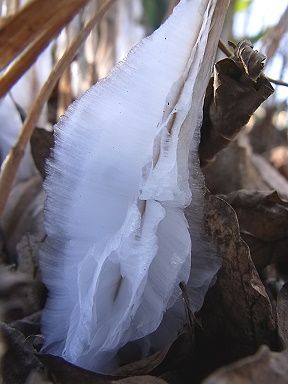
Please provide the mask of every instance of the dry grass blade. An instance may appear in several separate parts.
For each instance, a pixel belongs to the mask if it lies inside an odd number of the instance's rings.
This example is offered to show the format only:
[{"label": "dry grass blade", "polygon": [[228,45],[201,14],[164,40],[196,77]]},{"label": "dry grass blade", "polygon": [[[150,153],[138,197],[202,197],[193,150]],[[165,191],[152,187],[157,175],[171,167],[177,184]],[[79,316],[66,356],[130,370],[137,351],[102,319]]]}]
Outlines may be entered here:
[{"label": "dry grass blade", "polygon": [[[44,31],[49,41],[60,29],[70,21],[89,0],[32,0],[1,27],[0,32],[0,52],[1,50],[0,65],[1,69],[5,68],[18,54],[37,38]],[[46,31],[49,31],[48,35]]]},{"label": "dry grass blade", "polygon": [[[36,60],[38,56],[46,47],[50,41],[53,36],[50,30],[43,33],[37,40],[21,54],[17,58],[15,61],[0,78],[0,98],[6,95],[13,86],[30,67]],[[57,33],[57,31],[54,32]]]},{"label": "dry grass blade", "polygon": [[101,4],[100,8],[74,40],[54,67],[48,79],[41,90],[39,95],[32,106],[30,111],[24,123],[23,127],[16,143],[10,151],[4,163],[0,177],[0,215],[2,214],[7,200],[12,187],[15,176],[19,165],[24,153],[27,144],[32,134],[38,118],[43,107],[50,95],[57,82],[67,67],[73,59],[78,49],[85,40],[95,25],[102,17],[115,0],[104,0]]},{"label": "dry grass blade", "polygon": [[279,46],[281,41],[288,29],[288,6],[287,6],[278,23],[268,31],[263,43],[262,50],[264,49],[267,57],[266,62],[270,61],[272,59],[276,52]]}]

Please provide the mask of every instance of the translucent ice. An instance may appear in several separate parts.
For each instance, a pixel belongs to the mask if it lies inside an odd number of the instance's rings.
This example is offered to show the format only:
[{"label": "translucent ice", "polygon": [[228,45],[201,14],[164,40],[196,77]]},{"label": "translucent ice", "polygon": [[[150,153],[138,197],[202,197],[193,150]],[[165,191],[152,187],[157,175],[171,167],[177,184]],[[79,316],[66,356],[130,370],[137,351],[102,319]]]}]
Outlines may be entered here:
[{"label": "translucent ice", "polygon": [[[56,127],[56,146],[49,164],[49,175],[46,180],[46,223],[47,239],[42,251],[41,262],[44,281],[49,289],[49,297],[43,317],[43,330],[45,338],[44,351],[60,356],[77,365],[94,371],[111,372],[119,365],[118,352],[127,343],[137,340],[144,355],[174,338],[185,320],[179,304],[179,282],[188,282],[191,268],[191,240],[184,211],[191,201],[191,192],[188,162],[190,149],[197,147],[203,99],[210,75],[228,0],[182,0],[170,18],[155,32],[135,47],[124,61],[117,66],[108,77],[98,83],[72,105]],[[195,281],[197,294],[196,302],[200,303],[215,272],[200,263],[189,286]]]}]

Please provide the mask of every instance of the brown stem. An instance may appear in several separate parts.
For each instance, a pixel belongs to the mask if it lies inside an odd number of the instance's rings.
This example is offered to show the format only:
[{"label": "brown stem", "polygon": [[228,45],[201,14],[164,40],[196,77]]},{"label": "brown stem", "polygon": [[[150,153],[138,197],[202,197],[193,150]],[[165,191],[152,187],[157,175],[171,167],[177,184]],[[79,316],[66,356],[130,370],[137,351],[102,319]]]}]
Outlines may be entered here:
[{"label": "brown stem", "polygon": [[102,17],[115,0],[104,0],[101,5],[100,8],[83,29],[77,36],[72,43],[67,49],[61,58],[55,65],[49,77],[40,92],[37,98],[31,108],[22,128],[21,132],[15,145],[10,151],[3,165],[1,174],[0,175],[0,215],[2,214],[11,190],[19,165],[24,153],[27,144],[31,136],[45,102],[47,101],[57,82],[67,67],[69,66],[82,43],[83,43],[95,25]]},{"label": "brown stem", "polygon": [[81,8],[83,8],[89,0],[31,0],[31,1],[2,26],[0,30],[0,49],[1,53],[0,60],[0,65],[1,69],[5,68],[16,57],[37,38],[39,37],[39,31],[54,30],[58,31],[60,27],[66,25]]},{"label": "brown stem", "polygon": [[275,85],[280,85],[288,87],[288,83],[281,80],[272,79],[272,78],[266,76],[267,80],[271,82],[272,83],[277,84]]},{"label": "brown stem", "polygon": [[[0,78],[0,97],[4,96],[36,60],[40,53],[47,47],[50,42],[70,20],[87,2],[87,0],[81,0],[82,2],[77,9],[74,7],[68,10],[64,17],[61,15],[52,19],[53,21],[46,26],[45,23],[43,25],[34,40],[22,53],[17,52],[14,54],[19,54],[18,56],[11,66],[10,65]],[[5,45],[2,49],[1,42],[3,32],[1,29],[0,34],[0,48],[4,53]],[[27,45],[23,43],[20,52]],[[13,30],[13,25],[9,29]]]}]

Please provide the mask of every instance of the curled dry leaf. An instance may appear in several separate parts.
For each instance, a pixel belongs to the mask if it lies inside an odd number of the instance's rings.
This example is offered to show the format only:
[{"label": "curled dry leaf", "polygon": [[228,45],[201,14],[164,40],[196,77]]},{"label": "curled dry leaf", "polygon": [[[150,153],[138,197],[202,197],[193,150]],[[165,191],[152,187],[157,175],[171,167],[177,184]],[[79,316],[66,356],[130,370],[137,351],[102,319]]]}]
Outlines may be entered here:
[{"label": "curled dry leaf", "polygon": [[203,166],[210,160],[222,149],[230,143],[237,135],[241,129],[249,120],[251,116],[255,111],[274,91],[273,87],[265,77],[261,77],[255,82],[246,75],[244,69],[240,67],[231,59],[227,58],[218,62],[214,68],[214,78],[210,82],[207,89],[204,105],[204,117],[202,127],[201,141],[199,151],[201,162]]},{"label": "curled dry leaf", "polygon": [[5,241],[5,247],[8,254],[10,263],[17,263],[17,254],[16,247],[23,237],[28,232],[32,235],[44,236],[43,221],[44,192],[42,190],[42,182],[41,177],[38,175],[26,181],[18,183],[14,186],[3,214],[1,217],[1,225],[3,229]]},{"label": "curled dry leaf", "polygon": [[237,138],[235,141],[231,143],[222,151],[217,154],[213,162],[208,163],[203,169],[203,173],[205,174],[205,180],[207,188],[214,194],[228,194],[236,190],[245,189],[252,190],[265,190],[265,185],[255,170],[251,165],[251,158],[247,147],[242,145]]},{"label": "curled dry leaf", "polygon": [[233,207],[237,215],[239,222],[241,231],[251,234],[260,239],[267,241],[274,241],[288,237],[288,202],[281,198],[277,192],[278,191],[270,192],[249,191],[241,190],[222,197]]},{"label": "curled dry leaf", "polygon": [[48,131],[44,129],[40,128],[35,128],[32,135],[30,139],[31,151],[34,162],[36,167],[40,173],[44,180],[45,178],[45,167],[46,159],[49,157],[51,149],[54,147],[54,138],[53,131]]},{"label": "curled dry leaf", "polygon": [[27,233],[22,238],[20,242],[16,245],[17,253],[17,270],[26,274],[31,278],[36,278],[39,272],[38,267],[38,255],[39,249],[43,241],[44,236],[42,234],[34,235]]},{"label": "curled dry leaf", "polygon": [[33,371],[29,376],[25,383],[26,384],[53,384],[52,382],[47,380],[44,375],[42,375],[38,372],[37,371]]},{"label": "curled dry leaf", "polygon": [[163,380],[163,379],[151,376],[134,376],[136,377],[131,377],[115,381],[112,382],[112,384],[117,384],[115,383],[122,384],[164,384],[167,382]]},{"label": "curled dry leaf", "polygon": [[265,344],[274,346],[276,342],[276,325],[273,317],[271,304],[253,263],[247,245],[241,238],[236,215],[231,206],[223,200],[207,194],[206,199],[206,207],[207,229],[217,245],[219,254],[222,258],[222,266],[218,273],[216,283],[208,292],[202,309],[199,314],[201,318],[203,327],[202,343],[208,360],[210,355],[212,363],[210,368],[215,368],[227,363],[256,352],[260,345]]},{"label": "curled dry leaf", "polygon": [[157,376],[171,369],[175,369],[188,358],[191,351],[191,332],[185,331],[178,337],[176,341],[163,350],[158,352],[151,356],[123,366],[116,371],[113,376],[101,375],[92,372],[78,367],[69,363],[62,359],[48,354],[39,354],[40,361],[48,368],[51,373],[61,383],[69,383],[73,380],[78,383],[95,383],[99,384],[104,383],[118,382],[117,379],[126,377],[125,379],[119,380],[119,383],[141,383],[139,382],[155,384],[165,383],[163,380],[157,381],[157,378],[152,376],[148,376],[149,374]]},{"label": "curled dry leaf", "polygon": [[41,370],[42,366],[38,359],[35,357],[33,348],[26,342],[24,337],[22,333],[15,329],[14,329],[3,323],[0,326],[0,333],[3,338],[6,345],[6,352],[2,358],[1,363],[1,371],[4,383],[7,384],[23,384],[26,380],[32,371]]},{"label": "curled dry leaf", "polygon": [[285,145],[281,145],[271,149],[270,152],[269,160],[270,162],[279,172],[282,175],[287,179],[288,179],[288,147]]},{"label": "curled dry leaf", "polygon": [[121,366],[115,373],[115,375],[123,377],[125,376],[140,375],[146,375],[150,373],[160,365],[164,361],[167,354],[171,345],[169,345],[164,349],[159,351],[152,355],[137,361]]},{"label": "curled dry leaf", "polygon": [[257,81],[261,74],[264,67],[264,63],[266,56],[256,50],[254,50],[251,41],[247,40],[242,40],[236,45],[232,44],[234,48],[234,57],[232,58],[237,65],[239,67],[244,70],[247,76],[254,81]]},{"label": "curled dry leaf", "polygon": [[257,353],[219,370],[206,379],[203,384],[258,384],[286,384],[288,375],[288,353],[286,352],[279,353],[270,351],[266,346],[262,346]]},{"label": "curled dry leaf", "polygon": [[277,302],[277,313],[278,327],[278,331],[281,341],[283,345],[287,350],[288,346],[288,311],[287,313],[288,305],[288,283],[286,283],[282,288],[278,295]]},{"label": "curled dry leaf", "polygon": [[122,366],[114,373],[118,376],[132,376],[145,375],[152,374],[157,376],[162,374],[167,371],[172,369],[176,369],[184,363],[189,357],[193,348],[193,341],[191,331],[187,329],[183,331],[173,343],[167,345],[167,347],[148,357],[135,362]]},{"label": "curled dry leaf", "polygon": [[57,383],[66,384],[74,383],[81,384],[107,384],[111,383],[112,379],[114,380],[118,379],[116,377],[100,375],[90,371],[81,368],[69,363],[63,359],[52,355],[44,354],[38,354],[38,357],[42,364],[48,369],[51,374],[56,380]]},{"label": "curled dry leaf", "polygon": [[34,313],[33,314],[23,318],[24,319],[17,320],[11,323],[10,326],[20,331],[25,337],[30,337],[28,336],[40,334],[40,323],[41,311],[39,311]]},{"label": "curled dry leaf", "polygon": [[241,190],[234,192],[222,197],[231,205],[236,212],[239,221],[241,234],[243,238],[249,246],[253,260],[257,268],[262,269],[272,262],[280,262],[283,272],[288,271],[288,266],[285,262],[287,252],[288,236],[288,202],[281,198],[277,192],[265,192]]},{"label": "curled dry leaf", "polygon": [[16,271],[11,268],[2,266],[0,269],[0,312],[1,320],[8,322],[14,321],[35,311],[37,308],[32,292],[34,291],[35,285],[33,281],[26,275],[22,273]]},{"label": "curled dry leaf", "polygon": [[251,157],[251,164],[258,172],[263,181],[267,185],[269,190],[276,190],[286,199],[288,199],[288,183],[286,179],[261,155],[253,154]]}]

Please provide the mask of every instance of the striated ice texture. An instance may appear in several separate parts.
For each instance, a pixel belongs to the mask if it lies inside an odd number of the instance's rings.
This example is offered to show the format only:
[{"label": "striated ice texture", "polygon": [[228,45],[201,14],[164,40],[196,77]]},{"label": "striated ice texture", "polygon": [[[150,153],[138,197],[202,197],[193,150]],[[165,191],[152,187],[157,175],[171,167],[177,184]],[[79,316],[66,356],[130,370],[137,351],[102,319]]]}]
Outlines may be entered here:
[{"label": "striated ice texture", "polygon": [[[44,351],[60,356],[77,365],[98,372],[113,372],[119,365],[119,352],[129,341],[137,344],[143,356],[173,340],[185,322],[181,300],[180,281],[186,282],[192,295],[194,309],[198,309],[218,267],[218,260],[201,244],[202,230],[202,183],[196,153],[204,92],[210,75],[228,0],[182,0],[170,18],[155,32],[135,47],[124,61],[117,66],[107,78],[98,83],[72,105],[56,127],[56,145],[48,167],[49,174],[45,183],[47,196],[45,220],[47,239],[42,250],[41,264],[44,281],[50,291],[43,317]],[[196,233],[190,236],[184,210],[191,202],[192,197],[191,225]],[[191,237],[197,253],[191,267]],[[193,165],[189,173],[189,151]]]}]

